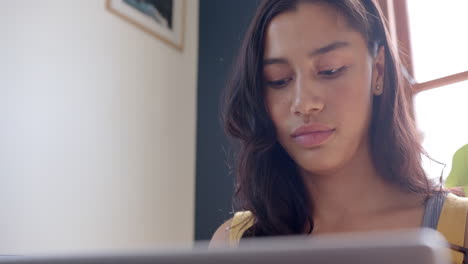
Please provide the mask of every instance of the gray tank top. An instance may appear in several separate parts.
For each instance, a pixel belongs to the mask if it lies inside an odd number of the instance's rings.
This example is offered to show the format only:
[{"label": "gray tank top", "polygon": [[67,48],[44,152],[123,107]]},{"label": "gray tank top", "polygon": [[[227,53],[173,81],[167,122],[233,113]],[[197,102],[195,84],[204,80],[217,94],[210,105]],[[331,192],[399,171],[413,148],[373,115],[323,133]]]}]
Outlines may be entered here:
[{"label": "gray tank top", "polygon": [[424,213],[422,227],[437,229],[437,226],[442,209],[447,193],[448,192],[439,192],[428,199],[425,204],[425,208]]}]

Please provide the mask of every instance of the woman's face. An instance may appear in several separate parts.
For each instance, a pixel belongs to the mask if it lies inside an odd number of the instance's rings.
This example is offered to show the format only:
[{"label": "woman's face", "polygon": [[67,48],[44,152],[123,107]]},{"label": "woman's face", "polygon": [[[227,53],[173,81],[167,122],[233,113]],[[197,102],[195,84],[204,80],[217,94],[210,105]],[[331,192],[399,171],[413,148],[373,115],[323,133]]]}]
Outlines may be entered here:
[{"label": "woman's face", "polygon": [[[278,15],[269,24],[266,33],[263,68],[267,109],[276,129],[278,141],[302,170],[315,174],[325,174],[332,173],[347,164],[353,157],[367,148],[368,129],[370,122],[373,95],[381,93],[383,77],[376,72],[383,72],[383,49],[379,50],[379,55],[375,59],[370,55],[365,38],[349,26],[344,18],[331,6],[320,3],[304,3],[298,5],[296,10]],[[378,84],[380,89],[375,89]]]}]

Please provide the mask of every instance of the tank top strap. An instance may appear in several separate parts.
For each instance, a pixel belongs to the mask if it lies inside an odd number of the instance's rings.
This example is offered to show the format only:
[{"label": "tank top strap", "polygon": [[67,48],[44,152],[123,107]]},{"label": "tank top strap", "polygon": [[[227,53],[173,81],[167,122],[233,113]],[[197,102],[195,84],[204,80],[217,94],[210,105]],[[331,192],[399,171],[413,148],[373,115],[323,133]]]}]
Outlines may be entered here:
[{"label": "tank top strap", "polygon": [[447,192],[437,192],[439,193],[433,195],[426,201],[425,206],[422,227],[434,229],[437,229],[438,222],[442,211],[442,208],[444,204],[446,198]]}]

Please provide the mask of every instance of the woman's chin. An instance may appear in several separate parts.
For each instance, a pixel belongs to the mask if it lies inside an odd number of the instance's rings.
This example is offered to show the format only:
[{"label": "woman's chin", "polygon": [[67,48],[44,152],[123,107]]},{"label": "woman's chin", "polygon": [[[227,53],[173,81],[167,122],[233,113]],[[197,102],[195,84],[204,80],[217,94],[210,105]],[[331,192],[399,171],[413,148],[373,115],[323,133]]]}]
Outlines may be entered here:
[{"label": "woman's chin", "polygon": [[326,175],[335,173],[339,168],[340,166],[339,167],[340,162],[334,158],[329,158],[321,157],[323,158],[319,158],[304,160],[305,161],[298,160],[297,162],[304,171],[310,174],[315,175]]}]

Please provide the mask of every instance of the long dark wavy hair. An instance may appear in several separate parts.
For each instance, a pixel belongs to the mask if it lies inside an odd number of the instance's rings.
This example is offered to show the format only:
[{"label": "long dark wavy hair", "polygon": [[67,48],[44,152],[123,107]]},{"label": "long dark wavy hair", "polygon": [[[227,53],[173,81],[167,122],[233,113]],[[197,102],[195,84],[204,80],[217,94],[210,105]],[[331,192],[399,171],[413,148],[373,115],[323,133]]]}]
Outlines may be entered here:
[{"label": "long dark wavy hair", "polygon": [[225,93],[223,118],[226,131],[237,143],[236,185],[234,195],[234,210],[247,210],[252,212],[255,219],[254,224],[243,236],[263,236],[301,234],[306,226],[310,226],[312,231],[314,225],[310,208],[314,208],[295,163],[278,142],[274,125],[267,112],[264,101],[263,64],[265,32],[271,20],[276,16],[282,13],[295,10],[299,2],[325,2],[332,6],[345,17],[351,27],[362,34],[367,41],[370,54],[375,56],[379,47],[383,46],[385,50],[384,93],[374,98],[369,134],[370,150],[374,165],[379,173],[388,181],[410,191],[429,197],[435,186],[426,176],[421,164],[421,153],[424,153],[414,121],[412,106],[412,93],[409,84],[402,78],[400,61],[392,46],[381,11],[373,0],[265,0],[260,3],[247,31]]}]

